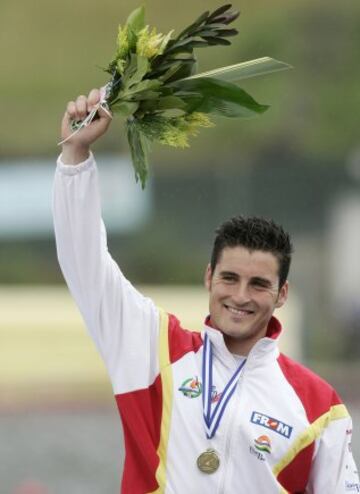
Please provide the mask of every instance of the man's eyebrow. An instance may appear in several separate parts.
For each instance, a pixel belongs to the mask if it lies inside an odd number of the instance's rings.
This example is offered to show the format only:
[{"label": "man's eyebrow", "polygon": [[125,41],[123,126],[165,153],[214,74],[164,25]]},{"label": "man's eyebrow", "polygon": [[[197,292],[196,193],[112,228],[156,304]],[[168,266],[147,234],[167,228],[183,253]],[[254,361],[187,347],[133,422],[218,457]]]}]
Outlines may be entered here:
[{"label": "man's eyebrow", "polygon": [[256,276],[251,278],[252,282],[260,283],[261,284],[265,286],[272,286],[272,281],[266,278],[260,277],[261,276]]},{"label": "man's eyebrow", "polygon": [[220,274],[220,276],[226,276],[239,277],[239,276],[236,272],[228,271],[224,270],[226,271],[222,271],[218,274]]}]

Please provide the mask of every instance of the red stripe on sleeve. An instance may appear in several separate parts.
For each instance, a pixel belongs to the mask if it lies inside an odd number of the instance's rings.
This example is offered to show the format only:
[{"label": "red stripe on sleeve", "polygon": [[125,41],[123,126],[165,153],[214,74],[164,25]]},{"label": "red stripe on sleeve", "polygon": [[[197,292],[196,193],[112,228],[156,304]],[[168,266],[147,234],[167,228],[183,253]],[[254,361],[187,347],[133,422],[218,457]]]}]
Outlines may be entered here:
[{"label": "red stripe on sleeve", "polygon": [[294,494],[299,494],[304,493],[307,484],[311,466],[314,448],[314,444],[313,443],[301,451],[287,467],[278,475],[277,479],[287,492]]},{"label": "red stripe on sleeve", "polygon": [[[302,365],[285,356],[281,353],[278,359],[278,363],[286,379],[292,387],[303,404],[308,420],[310,424],[330,409],[334,405],[341,403],[340,398],[329,384],[317,375]],[[312,443],[298,454],[294,459],[278,476],[278,480],[285,489],[293,494],[305,492],[311,467],[314,450],[314,443]]]},{"label": "red stripe on sleeve", "polygon": [[158,486],[155,475],[159,462],[159,458],[157,454],[157,450],[160,440],[160,432],[162,409],[162,394],[161,379],[159,375],[154,383],[146,389],[138,390],[132,392],[121,394],[115,396],[122,421],[124,434],[125,452],[126,452],[121,490],[121,494],[142,494],[156,490]]},{"label": "red stripe on sleeve", "polygon": [[192,352],[197,352],[203,343],[200,333],[195,331],[190,331],[182,328],[177,318],[173,315],[169,315],[169,346],[170,362],[173,363],[177,361],[187,353]]}]

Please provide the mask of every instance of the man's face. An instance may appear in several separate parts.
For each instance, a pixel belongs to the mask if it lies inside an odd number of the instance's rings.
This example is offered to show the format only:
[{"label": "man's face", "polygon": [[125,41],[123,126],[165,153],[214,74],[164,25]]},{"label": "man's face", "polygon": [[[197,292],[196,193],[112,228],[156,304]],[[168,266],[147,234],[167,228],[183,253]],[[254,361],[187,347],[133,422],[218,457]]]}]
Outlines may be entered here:
[{"label": "man's face", "polygon": [[257,250],[251,251],[241,246],[223,248],[214,271],[208,265],[205,277],[205,284],[209,291],[209,307],[212,324],[224,334],[224,338],[230,351],[246,355],[259,338],[265,336],[268,324],[275,308],[281,307],[287,299],[288,287],[287,281],[279,291],[279,264],[277,259],[272,253]]}]

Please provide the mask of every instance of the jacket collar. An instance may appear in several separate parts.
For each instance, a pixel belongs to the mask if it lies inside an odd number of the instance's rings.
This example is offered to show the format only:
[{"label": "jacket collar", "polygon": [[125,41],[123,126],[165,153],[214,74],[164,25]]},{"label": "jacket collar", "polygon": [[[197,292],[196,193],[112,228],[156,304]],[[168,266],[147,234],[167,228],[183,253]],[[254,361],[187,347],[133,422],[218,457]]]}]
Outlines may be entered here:
[{"label": "jacket collar", "polygon": [[[275,359],[279,356],[278,344],[278,340],[282,331],[282,326],[278,319],[272,316],[269,322],[266,336],[257,341],[249,353],[247,360],[246,367],[247,369],[264,365],[265,363]],[[237,360],[228,349],[224,341],[223,335],[221,331],[212,327],[211,325],[210,316],[208,316],[205,321],[205,330],[213,346],[213,350],[214,356],[220,360],[226,367],[233,369],[237,364]]]}]

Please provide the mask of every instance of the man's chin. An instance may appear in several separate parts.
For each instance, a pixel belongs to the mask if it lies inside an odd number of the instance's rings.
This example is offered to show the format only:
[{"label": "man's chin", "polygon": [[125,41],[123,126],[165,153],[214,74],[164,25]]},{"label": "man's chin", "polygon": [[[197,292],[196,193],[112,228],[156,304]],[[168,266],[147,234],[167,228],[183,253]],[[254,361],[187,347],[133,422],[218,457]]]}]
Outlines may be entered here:
[{"label": "man's chin", "polygon": [[251,339],[251,335],[246,334],[233,331],[227,331],[222,333],[224,337],[225,338],[235,340],[241,342],[248,340],[250,337]]},{"label": "man's chin", "polygon": [[224,336],[229,338],[238,340],[239,341],[244,341],[252,337],[252,333],[248,331],[247,328],[232,325],[228,325],[226,326],[221,326],[226,329],[220,329],[220,330]]}]

